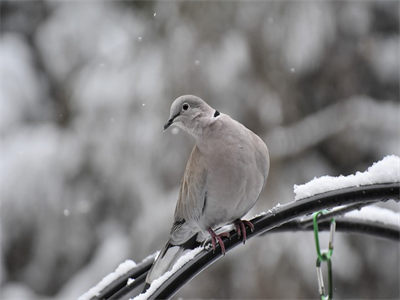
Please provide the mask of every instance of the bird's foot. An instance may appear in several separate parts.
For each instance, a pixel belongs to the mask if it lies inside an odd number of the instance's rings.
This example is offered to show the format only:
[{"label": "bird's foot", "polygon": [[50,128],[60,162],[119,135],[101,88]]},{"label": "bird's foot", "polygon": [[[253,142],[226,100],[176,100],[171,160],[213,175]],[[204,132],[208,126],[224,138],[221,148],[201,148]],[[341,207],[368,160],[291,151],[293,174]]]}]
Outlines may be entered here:
[{"label": "bird's foot", "polygon": [[229,232],[224,232],[220,234],[216,234],[210,227],[208,230],[208,231],[211,237],[211,241],[213,250],[214,252],[216,248],[216,241],[220,245],[222,254],[225,255],[226,251],[225,250],[225,246],[223,240],[222,242],[222,237],[225,237],[230,238],[230,236]]},{"label": "bird's foot", "polygon": [[234,223],[236,230],[237,233],[239,237],[243,236],[242,240],[244,245],[247,238],[247,234],[245,226],[248,225],[246,226],[250,227],[252,233],[254,230],[254,226],[251,222],[246,220],[241,220],[239,219],[234,222]]}]

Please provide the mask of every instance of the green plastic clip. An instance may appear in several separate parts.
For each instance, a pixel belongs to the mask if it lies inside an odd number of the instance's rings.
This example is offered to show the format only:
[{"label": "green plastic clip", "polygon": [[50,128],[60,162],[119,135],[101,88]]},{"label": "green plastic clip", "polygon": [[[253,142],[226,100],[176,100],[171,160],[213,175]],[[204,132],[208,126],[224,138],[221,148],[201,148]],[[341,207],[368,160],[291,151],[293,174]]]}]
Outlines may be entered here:
[{"label": "green plastic clip", "polygon": [[[333,242],[334,234],[336,226],[336,223],[334,218],[331,219],[330,227],[330,231],[329,242],[327,251],[321,251],[319,241],[318,223],[317,221],[318,217],[328,212],[324,209],[323,211],[319,211],[313,214],[313,221],[314,235],[317,255],[317,259],[316,263],[318,284],[319,288],[319,292],[321,300],[325,300],[332,299],[333,295],[332,265],[331,259],[333,252]],[[328,272],[328,295],[326,294],[321,267],[321,262],[327,262]]]}]

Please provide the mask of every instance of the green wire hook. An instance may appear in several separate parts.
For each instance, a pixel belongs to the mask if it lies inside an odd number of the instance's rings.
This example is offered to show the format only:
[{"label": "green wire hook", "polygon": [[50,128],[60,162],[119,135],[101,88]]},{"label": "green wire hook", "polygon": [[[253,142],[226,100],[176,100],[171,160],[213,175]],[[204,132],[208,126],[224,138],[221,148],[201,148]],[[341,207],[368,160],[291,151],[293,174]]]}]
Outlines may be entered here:
[{"label": "green wire hook", "polygon": [[[313,222],[314,234],[317,256],[316,266],[317,270],[317,276],[319,288],[319,293],[322,300],[333,299],[333,293],[332,286],[333,288],[332,279],[332,266],[331,259],[333,252],[333,239],[336,226],[336,223],[334,218],[331,219],[330,230],[329,243],[327,251],[321,252],[319,241],[318,226],[317,220],[319,216],[323,215],[323,214],[327,213],[327,210],[323,210],[317,212],[313,214]],[[323,261],[327,261],[328,271],[328,295],[326,295],[321,268],[321,264]]]}]

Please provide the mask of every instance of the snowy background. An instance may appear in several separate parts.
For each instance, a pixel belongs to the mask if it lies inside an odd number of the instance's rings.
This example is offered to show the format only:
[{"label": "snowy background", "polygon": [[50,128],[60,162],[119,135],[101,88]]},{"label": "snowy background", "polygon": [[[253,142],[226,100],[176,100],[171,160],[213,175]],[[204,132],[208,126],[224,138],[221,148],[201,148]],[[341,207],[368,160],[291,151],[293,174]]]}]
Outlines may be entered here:
[{"label": "snowy background", "polygon": [[[75,299],[128,258],[138,261],[162,247],[168,235],[180,181],[193,141],[183,134],[162,133],[162,126],[168,117],[170,103],[178,96],[188,93],[200,96],[217,109],[232,116],[260,135],[271,149],[271,169],[269,181],[253,213],[259,212],[294,199],[293,186],[325,174],[334,176],[362,171],[388,154],[400,155],[399,36],[399,1],[343,1],[188,2],[65,2],[1,1],[0,64],[0,185],[1,223],[0,298],[5,300],[24,299]],[[182,297],[246,298],[308,298],[317,296],[314,243],[312,233],[274,234],[252,240],[232,252],[186,286],[178,295]],[[400,298],[399,281],[400,248],[398,243],[368,236],[337,234],[333,259],[335,294],[338,298]],[[385,207],[397,209],[392,200]]]}]

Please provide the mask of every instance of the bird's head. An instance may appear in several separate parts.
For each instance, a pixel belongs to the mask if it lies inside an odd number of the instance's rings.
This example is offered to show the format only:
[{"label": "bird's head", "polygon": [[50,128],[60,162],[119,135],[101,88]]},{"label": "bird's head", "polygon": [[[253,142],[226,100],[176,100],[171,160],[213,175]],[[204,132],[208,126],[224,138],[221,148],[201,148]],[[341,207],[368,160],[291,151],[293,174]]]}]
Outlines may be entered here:
[{"label": "bird's head", "polygon": [[172,125],[176,126],[192,135],[196,136],[196,134],[206,123],[207,118],[211,118],[213,115],[215,110],[208,105],[205,101],[200,98],[196,96],[190,95],[185,95],[179,97],[175,99],[171,106],[170,110],[170,114],[169,118],[167,122],[164,126],[164,130],[165,130]]}]

